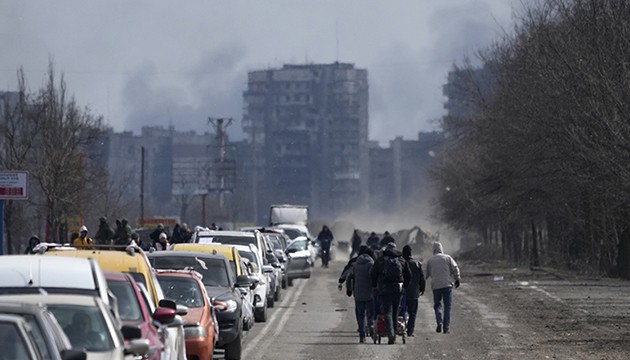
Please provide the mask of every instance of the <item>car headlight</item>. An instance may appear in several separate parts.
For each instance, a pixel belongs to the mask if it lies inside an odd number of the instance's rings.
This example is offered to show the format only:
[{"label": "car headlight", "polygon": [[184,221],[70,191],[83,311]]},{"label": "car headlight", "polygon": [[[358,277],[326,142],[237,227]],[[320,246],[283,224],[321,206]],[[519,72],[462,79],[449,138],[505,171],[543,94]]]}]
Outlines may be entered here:
[{"label": "car headlight", "polygon": [[223,312],[234,312],[237,308],[238,304],[235,300],[229,299],[231,300],[224,300],[226,301],[220,300],[215,300],[213,304],[213,305],[218,311]]},{"label": "car headlight", "polygon": [[194,338],[207,337],[207,333],[205,328],[201,326],[197,325],[192,325],[194,326],[185,326],[184,329],[185,338]]}]

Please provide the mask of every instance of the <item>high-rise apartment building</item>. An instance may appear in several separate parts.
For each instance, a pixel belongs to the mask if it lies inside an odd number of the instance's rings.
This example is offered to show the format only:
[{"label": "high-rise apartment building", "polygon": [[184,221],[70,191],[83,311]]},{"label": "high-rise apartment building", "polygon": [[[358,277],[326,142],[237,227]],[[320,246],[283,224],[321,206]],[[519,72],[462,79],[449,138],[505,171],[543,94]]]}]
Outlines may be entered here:
[{"label": "high-rise apartment building", "polygon": [[257,209],[256,221],[265,220],[270,203],[295,203],[309,205],[313,216],[329,220],[344,212],[364,206],[368,195],[368,83],[367,70],[355,68],[353,64],[335,62],[331,64],[285,65],[281,68],[249,72],[247,88],[244,93],[243,128],[249,148],[248,168],[252,173],[252,202]]}]

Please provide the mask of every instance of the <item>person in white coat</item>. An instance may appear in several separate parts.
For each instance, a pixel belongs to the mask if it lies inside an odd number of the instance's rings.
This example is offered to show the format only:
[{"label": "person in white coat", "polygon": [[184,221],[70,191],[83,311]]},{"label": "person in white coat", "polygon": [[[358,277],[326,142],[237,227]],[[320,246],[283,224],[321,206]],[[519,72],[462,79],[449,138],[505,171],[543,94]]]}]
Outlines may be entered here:
[{"label": "person in white coat", "polygon": [[[431,278],[431,287],[433,292],[434,304],[434,309],[437,325],[436,332],[440,332],[449,333],[452,296],[452,287],[458,288],[460,284],[460,271],[458,265],[450,255],[444,254],[442,244],[437,241],[433,243],[433,255],[427,262],[425,270],[425,279]],[[444,311],[442,315],[442,302],[444,305]]]}]

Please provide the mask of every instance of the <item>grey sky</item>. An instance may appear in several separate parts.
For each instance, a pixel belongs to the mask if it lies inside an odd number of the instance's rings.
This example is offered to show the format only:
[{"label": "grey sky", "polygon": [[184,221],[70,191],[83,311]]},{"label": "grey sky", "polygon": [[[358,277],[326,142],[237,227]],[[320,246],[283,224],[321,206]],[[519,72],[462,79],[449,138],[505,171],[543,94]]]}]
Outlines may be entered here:
[{"label": "grey sky", "polygon": [[37,89],[43,82],[48,60],[53,59],[57,71],[64,73],[68,88],[80,105],[89,107],[94,115],[103,115],[114,131],[132,130],[137,133],[143,125],[174,125],[179,130],[208,131],[207,117],[233,117],[236,121],[229,131],[233,138],[241,137],[242,92],[246,87],[247,71],[280,67],[286,63],[330,63],[336,61],[354,63],[356,67],[367,69],[370,83],[370,138],[385,142],[397,136],[414,139],[418,131],[429,131],[437,127],[431,122],[443,115],[442,86],[452,65],[498,38],[504,30],[512,27],[512,6],[520,9],[521,0],[427,0],[383,1],[369,0],[337,1],[260,0],[242,1],[188,0],[184,1],[74,0],[45,1],[0,0],[0,41],[4,46],[0,60],[0,90],[15,90],[16,70],[23,65],[30,89]]}]

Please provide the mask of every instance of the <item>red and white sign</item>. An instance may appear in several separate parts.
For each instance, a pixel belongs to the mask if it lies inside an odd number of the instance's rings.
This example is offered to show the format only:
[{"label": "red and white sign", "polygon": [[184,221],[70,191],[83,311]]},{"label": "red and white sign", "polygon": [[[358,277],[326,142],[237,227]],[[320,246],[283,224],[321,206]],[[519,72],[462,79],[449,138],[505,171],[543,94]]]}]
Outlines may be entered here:
[{"label": "red and white sign", "polygon": [[28,171],[0,171],[0,200],[24,200],[28,198]]}]

